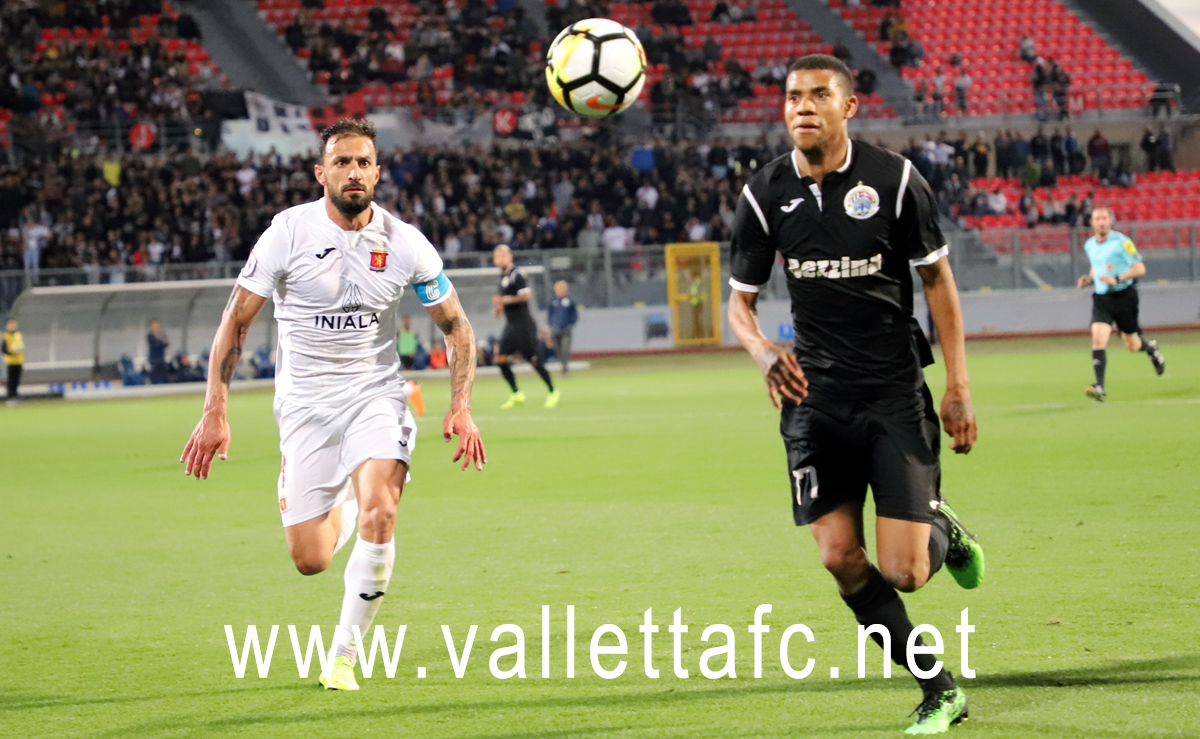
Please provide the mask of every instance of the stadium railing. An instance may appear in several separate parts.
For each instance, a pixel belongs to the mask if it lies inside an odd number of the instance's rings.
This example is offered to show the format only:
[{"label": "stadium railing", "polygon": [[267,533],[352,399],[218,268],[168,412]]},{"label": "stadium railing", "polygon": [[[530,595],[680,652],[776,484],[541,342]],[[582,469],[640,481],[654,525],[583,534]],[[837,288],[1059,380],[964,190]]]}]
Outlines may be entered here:
[{"label": "stadium railing", "polygon": [[[951,265],[962,290],[1073,287],[1078,276],[1088,270],[1082,246],[1091,231],[1081,228],[1041,226],[1035,229],[996,229],[948,234]],[[579,303],[595,307],[619,307],[666,304],[666,266],[663,245],[632,245],[622,252],[593,248],[517,251],[516,259],[534,279],[535,299],[543,308],[557,279],[566,280]],[[75,286],[225,279],[235,278],[243,262],[230,262],[54,269],[0,271],[0,312],[7,311],[21,292],[32,287]],[[1121,224],[1121,229],[1137,243],[1150,271],[1148,279],[1175,282],[1200,282],[1200,220],[1138,222]],[[496,289],[494,273],[477,271],[490,266],[491,251],[445,256],[447,267],[461,270],[453,280],[468,310],[490,311],[490,298]],[[771,297],[785,297],[787,293],[781,270],[776,270],[765,292]],[[722,285],[728,282],[729,243],[722,243]]]}]

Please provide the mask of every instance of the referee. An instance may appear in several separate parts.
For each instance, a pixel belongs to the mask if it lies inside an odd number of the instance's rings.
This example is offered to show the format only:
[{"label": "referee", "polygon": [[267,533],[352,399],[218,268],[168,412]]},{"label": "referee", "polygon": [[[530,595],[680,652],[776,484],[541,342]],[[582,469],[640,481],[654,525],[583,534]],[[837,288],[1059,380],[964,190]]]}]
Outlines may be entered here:
[{"label": "referee", "polygon": [[1146,275],[1146,267],[1132,240],[1124,234],[1112,230],[1112,210],[1107,206],[1098,206],[1092,211],[1091,224],[1095,234],[1085,242],[1084,249],[1091,266],[1088,274],[1080,277],[1078,283],[1079,287],[1094,285],[1091,331],[1093,364],[1096,382],[1084,390],[1088,396],[1102,402],[1107,398],[1105,387],[1106,348],[1115,322],[1129,351],[1147,353],[1156,373],[1161,376],[1165,370],[1165,360],[1155,340],[1144,340],[1139,322],[1139,298],[1136,287],[1136,279]]},{"label": "referee", "polygon": [[[959,585],[978,587],[983,577],[983,551],[940,498],[938,415],[921,369],[934,359],[913,312],[910,265],[918,270],[942,345],[947,369],[947,390],[941,402],[941,417],[956,453],[968,453],[976,441],[976,421],[968,385],[960,307],[931,188],[909,161],[876,146],[849,140],[847,123],[857,110],[849,68],[832,56],[810,55],[791,63],[786,81],[784,117],[796,149],[764,166],[741,192],[733,230],[729,322],[736,336],[762,369],[772,402],[782,411],[781,430],[787,455],[789,491],[796,525],[808,525],[845,602],[861,625],[880,625],[890,633],[890,658],[908,668],[907,644],[914,627],[897,592],[917,591],[945,563]],[[918,653],[912,659],[924,696],[908,734],[941,733],[967,716],[966,698],[947,669],[934,669],[935,657]],[[756,311],[759,288],[768,282],[778,252],[783,257],[795,328],[794,354],[775,345],[761,331]],[[875,502],[877,566],[868,560],[863,532],[863,508],[868,485]]]},{"label": "referee", "polygon": [[498,295],[493,296],[493,315],[498,317],[503,314],[505,323],[495,361],[513,393],[500,408],[506,410],[525,403],[526,397],[518,388],[510,361],[513,355],[519,355],[526,359],[545,383],[549,391],[544,404],[546,408],[553,408],[559,403],[559,393],[554,387],[540,348],[537,327],[528,304],[531,291],[523,274],[515,267],[511,250],[508,246],[501,244],[493,250],[493,262],[501,274]]},{"label": "referee", "polygon": [[5,331],[0,336],[0,352],[3,356],[6,367],[6,403],[11,406],[16,404],[18,397],[18,392],[24,361],[24,340],[17,321],[10,318],[6,323]]}]

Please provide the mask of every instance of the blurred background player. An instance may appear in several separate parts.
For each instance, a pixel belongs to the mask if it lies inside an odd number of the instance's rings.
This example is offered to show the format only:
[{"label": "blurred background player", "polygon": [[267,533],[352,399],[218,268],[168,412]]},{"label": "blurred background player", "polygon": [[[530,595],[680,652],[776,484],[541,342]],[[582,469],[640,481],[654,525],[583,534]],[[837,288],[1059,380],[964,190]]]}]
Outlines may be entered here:
[{"label": "blurred background player", "polygon": [[557,358],[561,364],[563,376],[569,375],[569,365],[572,337],[572,330],[578,319],[577,304],[568,295],[568,283],[564,280],[559,280],[554,284],[555,298],[551,300],[548,306],[547,322],[551,331],[551,345]]},{"label": "blurred background player", "polygon": [[531,290],[523,274],[514,264],[511,249],[502,243],[493,250],[493,262],[501,273],[499,294],[493,297],[493,315],[498,317],[503,314],[505,323],[495,361],[512,391],[511,395],[501,408],[507,410],[526,402],[525,394],[519,390],[510,362],[513,355],[519,355],[528,361],[547,386],[549,391],[544,406],[551,409],[559,403],[559,393],[555,388],[538,347],[538,330],[528,304],[531,294]]},{"label": "blurred background player", "polygon": [[320,574],[354,533],[358,512],[357,541],[346,564],[341,614],[320,684],[330,690],[356,690],[354,628],[367,635],[389,585],[395,559],[394,529],[398,503],[406,481],[417,427],[407,409],[405,386],[395,346],[398,302],[409,284],[453,347],[450,408],[443,422],[443,439],[460,436],[455,459],[481,470],[487,457],[469,410],[476,358],[473,332],[433,245],[417,230],[371,202],[380,174],[376,156],[374,126],[363,120],[341,120],[322,132],[321,160],[314,170],[325,197],[282,211],[259,238],[227,304],[213,342],[204,411],[181,456],[187,474],[207,479],[214,456],[225,460],[231,437],[226,417],[229,385],[249,328],[268,298],[273,297],[280,347],[274,406],[283,457],[276,491],[289,552],[298,571],[306,575]]},{"label": "blurred background player", "polygon": [[24,363],[24,340],[16,319],[9,319],[6,325],[5,331],[0,337],[0,351],[2,351],[6,368],[6,403],[13,406],[17,401],[19,385]]},{"label": "blurred background player", "polygon": [[[922,644],[897,591],[914,592],[945,564],[960,587],[977,588],[984,575],[983,551],[941,498],[938,416],[921,368],[935,361],[914,314],[910,267],[918,271],[941,338],[947,378],[940,413],[956,453],[968,453],[976,441],[976,420],[968,385],[961,310],[931,187],[907,160],[882,148],[849,139],[847,123],[857,110],[851,74],[843,62],[829,55],[808,55],[792,63],[786,79],[784,117],[795,148],[762,168],[741,191],[732,234],[729,321],[734,333],[762,370],[773,403],[780,409],[794,521],[809,528],[844,601],[862,626],[882,626],[890,635],[890,659],[914,673],[924,695],[907,734],[939,734],[968,716],[966,697],[951,673],[926,654],[908,655],[908,644]],[[775,345],[761,331],[756,308],[760,287],[768,282],[779,253],[784,257],[796,338],[794,352]],[[869,484],[875,502],[877,567],[868,559],[864,534],[864,501]]]},{"label": "blurred background player", "polygon": [[1105,401],[1106,348],[1114,322],[1130,352],[1146,352],[1156,373],[1161,376],[1165,370],[1165,360],[1155,340],[1144,340],[1139,323],[1139,299],[1135,281],[1146,274],[1145,264],[1134,243],[1129,237],[1112,229],[1112,210],[1107,206],[1098,206],[1092,211],[1091,224],[1095,234],[1085,242],[1084,249],[1091,265],[1089,273],[1080,277],[1078,283],[1079,287],[1094,285],[1092,320],[1091,324],[1093,364],[1096,382],[1086,388],[1086,394],[1098,401]]}]

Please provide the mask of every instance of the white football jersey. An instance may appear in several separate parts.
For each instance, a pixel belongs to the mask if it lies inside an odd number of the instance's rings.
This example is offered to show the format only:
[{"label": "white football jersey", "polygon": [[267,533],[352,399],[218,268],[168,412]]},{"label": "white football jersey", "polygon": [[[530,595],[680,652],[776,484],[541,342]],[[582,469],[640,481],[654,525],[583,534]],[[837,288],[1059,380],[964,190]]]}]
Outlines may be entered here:
[{"label": "white football jersey", "polygon": [[450,297],[451,287],[442,273],[442,262],[434,247],[420,231],[372,203],[372,220],[360,231],[345,231],[328,217],[323,199],[280,212],[260,237],[236,283],[261,297],[273,297],[278,330],[276,370],[276,399],[307,406],[342,405],[367,393],[393,391],[403,384],[395,343],[397,334],[397,307],[405,286],[413,284],[423,305],[432,306]]}]

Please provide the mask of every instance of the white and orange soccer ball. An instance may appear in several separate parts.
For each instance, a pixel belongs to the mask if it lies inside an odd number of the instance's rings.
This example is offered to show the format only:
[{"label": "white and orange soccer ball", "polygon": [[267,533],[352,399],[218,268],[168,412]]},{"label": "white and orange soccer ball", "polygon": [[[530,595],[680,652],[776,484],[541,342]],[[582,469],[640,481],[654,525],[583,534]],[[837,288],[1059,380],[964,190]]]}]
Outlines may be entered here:
[{"label": "white and orange soccer ball", "polygon": [[563,107],[579,115],[591,118],[601,118],[616,114],[626,109],[638,98],[645,82],[646,57],[643,47],[630,29],[610,19],[594,18],[579,21],[564,29],[547,49],[546,78],[550,93]]}]

